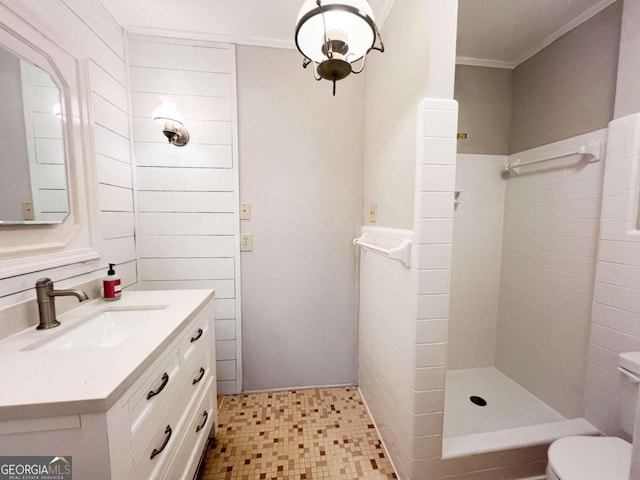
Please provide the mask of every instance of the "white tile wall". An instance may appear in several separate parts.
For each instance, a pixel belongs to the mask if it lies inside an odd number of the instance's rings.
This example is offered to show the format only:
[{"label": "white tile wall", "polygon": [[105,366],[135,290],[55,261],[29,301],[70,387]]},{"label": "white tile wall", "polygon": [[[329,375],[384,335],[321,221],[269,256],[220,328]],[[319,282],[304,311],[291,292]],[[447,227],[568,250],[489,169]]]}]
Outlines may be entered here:
[{"label": "white tile wall", "polygon": [[619,353],[640,350],[640,279],[638,275],[640,263],[640,233],[637,228],[638,202],[640,190],[640,113],[611,121],[609,125],[606,165],[598,253],[597,272],[595,285],[585,391],[585,418],[608,435],[628,436],[623,433],[619,424],[619,398],[620,376],[616,369]]},{"label": "white tile wall", "polygon": [[450,279],[454,180],[455,176],[455,126],[457,122],[457,105],[456,101],[426,100],[419,114],[420,123],[424,119],[424,135],[418,150],[414,232],[367,227],[363,229],[381,245],[396,245],[404,236],[412,238],[411,269],[405,268],[399,263],[370,252],[363,253],[361,259],[361,287],[359,377],[360,388],[393,461],[400,478],[435,478],[426,469],[418,473],[420,463],[428,459],[438,459],[441,453]]},{"label": "white tile wall", "polygon": [[458,154],[456,168],[456,191],[460,192],[454,216],[452,275],[447,368],[451,370],[493,366],[497,323],[502,243],[502,221],[504,210],[505,181],[500,174],[507,160],[507,156]]},{"label": "white tile wall", "polygon": [[[237,163],[233,157],[233,146],[236,129],[234,114],[235,55],[233,46],[213,43],[191,42],[144,36],[130,36],[129,47],[135,147],[140,273],[144,288],[216,288],[216,329],[222,336],[216,339],[218,390],[222,395],[240,392],[240,354],[239,321],[235,306],[239,291],[237,237],[238,174]],[[151,119],[151,113],[163,99],[171,99],[185,117],[185,125],[191,136],[189,144],[183,147],[168,145],[159,125]]]},{"label": "white tile wall", "polygon": [[[605,161],[586,164],[573,157],[549,163],[528,167],[506,181],[504,228],[496,352],[496,367],[569,419],[582,416],[582,401],[598,236],[601,190]],[[605,129],[509,156],[510,163],[519,158],[523,162],[577,150],[580,145],[606,141]]]}]

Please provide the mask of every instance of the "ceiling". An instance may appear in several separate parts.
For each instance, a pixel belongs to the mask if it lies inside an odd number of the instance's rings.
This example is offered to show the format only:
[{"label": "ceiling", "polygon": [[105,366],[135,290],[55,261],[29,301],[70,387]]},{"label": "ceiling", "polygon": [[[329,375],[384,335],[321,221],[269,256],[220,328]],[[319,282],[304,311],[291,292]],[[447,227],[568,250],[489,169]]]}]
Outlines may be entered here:
[{"label": "ceiling", "polygon": [[[614,2],[614,0],[459,0],[459,12],[457,46],[458,63],[484,64],[496,66],[515,67],[555,40]],[[484,59],[475,62],[470,59]]]},{"label": "ceiling", "polygon": [[[142,32],[149,30],[170,30],[176,32],[185,32],[214,40],[257,45],[295,48],[293,37],[296,19],[304,0],[110,0],[100,0],[122,26],[131,31]],[[385,17],[394,0],[369,0],[378,22]]]},{"label": "ceiling", "polygon": [[[154,33],[171,31],[186,37],[194,37],[245,44],[293,48],[293,30],[302,0],[101,0],[122,26],[131,31],[141,33]],[[458,56],[461,63],[498,66],[512,68],[613,2],[615,0],[459,0]],[[395,0],[369,0],[379,24],[384,21]]]}]

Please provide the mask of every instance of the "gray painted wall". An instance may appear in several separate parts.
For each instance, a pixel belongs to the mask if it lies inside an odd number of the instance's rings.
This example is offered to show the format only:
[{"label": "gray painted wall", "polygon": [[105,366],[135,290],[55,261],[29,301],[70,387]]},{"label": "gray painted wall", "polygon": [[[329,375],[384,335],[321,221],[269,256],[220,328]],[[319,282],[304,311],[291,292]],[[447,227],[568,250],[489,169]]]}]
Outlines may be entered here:
[{"label": "gray painted wall", "polygon": [[640,90],[639,86],[640,74],[640,1],[636,0],[625,0],[622,21],[622,25],[616,95],[614,117],[618,118],[635,113],[640,112]]},{"label": "gray painted wall", "polygon": [[509,154],[509,138],[511,114],[512,88],[513,71],[509,69],[456,65],[454,98],[459,102],[459,121],[458,132],[468,133],[468,138],[458,141],[458,153],[494,154],[503,155]]},{"label": "gray painted wall", "polygon": [[513,73],[513,102],[510,144],[510,152],[514,153],[605,127],[613,117],[622,11],[622,2],[618,1],[564,36],[516,68]]},{"label": "gray painted wall", "polygon": [[237,65],[240,187],[240,201],[252,203],[252,219],[241,222],[241,232],[253,234],[253,251],[241,254],[242,279],[243,387],[245,391],[320,385],[350,384],[355,382],[354,357],[356,323],[355,306],[355,257],[352,242],[362,218],[364,119],[364,77],[352,76],[338,84],[337,97],[332,97],[330,82],[315,82],[311,70],[301,68],[301,56],[292,50],[237,46]]}]

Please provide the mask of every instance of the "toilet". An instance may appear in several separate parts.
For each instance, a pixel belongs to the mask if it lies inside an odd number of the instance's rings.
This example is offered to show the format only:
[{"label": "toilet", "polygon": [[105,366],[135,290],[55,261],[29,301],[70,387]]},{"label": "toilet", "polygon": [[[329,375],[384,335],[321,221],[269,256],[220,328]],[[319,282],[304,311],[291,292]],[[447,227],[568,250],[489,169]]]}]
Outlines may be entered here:
[{"label": "toilet", "polygon": [[[631,463],[632,445],[625,440],[615,437],[570,436],[554,441],[551,445],[548,452],[548,463],[546,472],[547,480],[629,480],[629,475]],[[619,369],[623,376],[620,399],[621,426],[623,430],[632,436],[635,424],[636,408],[638,397],[638,385],[640,381],[640,352],[620,353],[619,360]]]}]

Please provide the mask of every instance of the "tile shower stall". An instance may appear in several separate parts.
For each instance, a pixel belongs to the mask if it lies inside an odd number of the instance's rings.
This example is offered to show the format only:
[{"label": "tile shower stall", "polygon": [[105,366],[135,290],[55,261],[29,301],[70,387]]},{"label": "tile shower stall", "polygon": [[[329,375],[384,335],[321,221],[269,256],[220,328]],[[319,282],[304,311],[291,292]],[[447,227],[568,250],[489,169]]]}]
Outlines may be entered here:
[{"label": "tile shower stall", "polygon": [[[421,479],[456,477],[475,471],[474,478],[544,478],[548,443],[559,437],[574,434],[621,434],[613,407],[617,405],[618,375],[615,369],[617,353],[640,348],[639,336],[628,328],[639,312],[631,287],[637,268],[630,265],[636,252],[637,168],[632,167],[640,154],[637,114],[614,121],[606,128],[508,156],[456,154],[447,150],[454,141],[451,132],[430,130],[426,121],[424,146],[419,152],[414,232],[365,226],[364,232],[380,246],[392,247],[405,238],[414,238],[411,268],[366,250],[361,254],[360,344],[359,385],[400,478]],[[505,172],[507,163],[523,163],[561,155],[560,159]],[[595,152],[597,156],[566,155],[583,149]],[[428,179],[441,175],[437,193]],[[425,103],[424,118],[434,114]],[[450,184],[442,177],[445,171],[452,175]]]}]

